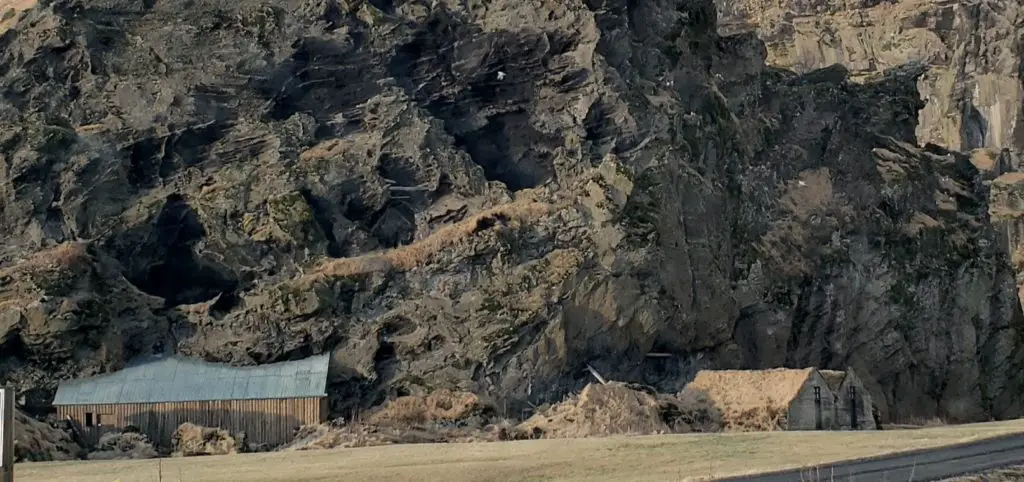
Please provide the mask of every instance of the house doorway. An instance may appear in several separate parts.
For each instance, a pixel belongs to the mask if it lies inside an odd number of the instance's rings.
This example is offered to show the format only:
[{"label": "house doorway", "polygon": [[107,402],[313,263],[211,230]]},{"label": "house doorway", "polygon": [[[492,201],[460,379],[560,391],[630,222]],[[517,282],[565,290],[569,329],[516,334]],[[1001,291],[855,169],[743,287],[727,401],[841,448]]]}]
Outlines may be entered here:
[{"label": "house doorway", "polygon": [[851,417],[851,430],[857,430],[859,425],[858,414],[856,399],[856,388],[853,386],[849,386],[849,402]]},{"label": "house doorway", "polygon": [[812,389],[814,390],[815,414],[815,430],[823,430],[822,410],[821,387],[816,386]]}]

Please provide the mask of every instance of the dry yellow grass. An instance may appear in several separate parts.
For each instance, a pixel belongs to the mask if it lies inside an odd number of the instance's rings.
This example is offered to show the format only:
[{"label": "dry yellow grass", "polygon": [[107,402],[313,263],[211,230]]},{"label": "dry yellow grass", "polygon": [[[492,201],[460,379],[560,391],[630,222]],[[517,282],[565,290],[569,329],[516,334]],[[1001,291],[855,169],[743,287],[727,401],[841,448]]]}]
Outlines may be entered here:
[{"label": "dry yellow grass", "polygon": [[631,389],[619,381],[606,384],[589,384],[577,395],[571,396],[567,400],[529,418],[516,428],[523,438],[575,438],[627,434],[660,434],[678,432],[662,419],[663,403],[658,396]]},{"label": "dry yellow grass", "polygon": [[8,267],[0,269],[0,273],[9,274],[47,269],[51,270],[58,269],[66,269],[77,265],[89,259],[88,248],[88,242],[66,242],[34,253],[23,261]]},{"label": "dry yellow grass", "polygon": [[23,11],[36,6],[38,0],[0,0],[0,34],[7,31],[15,24],[18,18],[18,14]]},{"label": "dry yellow grass", "polygon": [[468,392],[455,392],[445,389],[441,389],[424,396],[404,396],[391,400],[378,410],[370,415],[368,421],[372,424],[385,425],[390,424],[407,425],[441,421],[451,421],[467,418],[476,410],[480,409],[484,406],[475,394]]},{"label": "dry yellow grass", "polygon": [[189,423],[184,423],[177,428],[172,437],[175,449],[174,454],[178,456],[219,455],[224,455],[237,453],[237,442],[228,431],[217,428],[205,427]]},{"label": "dry yellow grass", "polygon": [[407,245],[381,252],[356,257],[331,260],[321,265],[315,271],[300,279],[305,285],[324,279],[343,277],[392,269],[405,270],[418,266],[436,253],[453,246],[481,230],[488,223],[506,223],[510,225],[516,225],[525,221],[536,220],[553,212],[552,204],[528,201],[515,201],[485,210],[459,222],[444,226],[426,237]]},{"label": "dry yellow grass", "polygon": [[789,404],[795,397],[814,369],[779,369],[762,370],[701,370],[686,388],[705,393],[717,409],[721,411],[726,430],[773,430],[779,427],[782,418],[788,411]]},{"label": "dry yellow grass", "polygon": [[[559,440],[553,439],[493,443],[400,445],[347,449],[162,459],[163,480],[170,481],[304,482],[348,480],[371,481],[417,480],[436,481],[491,481],[552,480],[579,481],[646,481],[689,480],[828,464],[843,460],[953,444],[1024,431],[1024,420],[910,430],[861,432],[795,432],[670,435]],[[158,481],[158,462],[153,460],[132,461],[45,462],[16,465],[16,477],[19,482],[65,481],[71,482]]]}]

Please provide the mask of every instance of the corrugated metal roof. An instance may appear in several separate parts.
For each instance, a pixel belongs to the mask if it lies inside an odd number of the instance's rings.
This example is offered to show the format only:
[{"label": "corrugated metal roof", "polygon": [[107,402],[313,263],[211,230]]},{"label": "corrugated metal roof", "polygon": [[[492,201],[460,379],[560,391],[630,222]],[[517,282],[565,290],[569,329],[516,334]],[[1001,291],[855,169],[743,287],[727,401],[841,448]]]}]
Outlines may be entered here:
[{"label": "corrugated metal roof", "polygon": [[58,386],[53,405],[178,402],[184,401],[295,398],[325,396],[329,359],[327,354],[301,360],[254,366],[238,367],[222,364],[215,364],[185,357],[154,357],[109,374],[66,382]]}]

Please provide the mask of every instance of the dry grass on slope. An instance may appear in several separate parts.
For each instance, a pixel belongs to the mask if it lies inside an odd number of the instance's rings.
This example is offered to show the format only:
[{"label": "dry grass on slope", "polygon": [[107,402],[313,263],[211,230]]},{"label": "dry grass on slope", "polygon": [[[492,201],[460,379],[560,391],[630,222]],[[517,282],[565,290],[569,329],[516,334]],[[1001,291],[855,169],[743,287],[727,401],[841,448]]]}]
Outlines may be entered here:
[{"label": "dry grass on slope", "polygon": [[406,270],[413,268],[423,263],[436,253],[453,246],[478,232],[497,224],[513,226],[529,221],[537,220],[553,212],[553,206],[546,203],[527,201],[516,201],[485,210],[459,222],[444,226],[426,237],[407,245],[377,253],[372,253],[361,256],[331,260],[321,265],[312,273],[305,276],[301,281],[308,284],[324,279],[344,277],[373,272],[386,271],[393,269]]},{"label": "dry grass on slope", "polygon": [[0,273],[9,274],[20,272],[44,270],[65,269],[75,266],[89,258],[87,242],[66,242],[31,254],[28,258],[11,266],[0,269]]}]

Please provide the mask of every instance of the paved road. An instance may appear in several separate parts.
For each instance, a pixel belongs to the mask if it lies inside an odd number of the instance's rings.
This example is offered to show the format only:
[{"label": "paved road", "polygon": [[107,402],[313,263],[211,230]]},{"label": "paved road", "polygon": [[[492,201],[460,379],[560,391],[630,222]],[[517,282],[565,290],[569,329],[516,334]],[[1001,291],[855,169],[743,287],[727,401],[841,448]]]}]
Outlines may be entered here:
[{"label": "paved road", "polygon": [[969,474],[975,474],[1015,465],[1024,465],[1024,434],[1015,434],[971,443],[921,450],[894,455],[843,462],[822,466],[817,469],[806,469],[721,479],[730,482],[788,482],[799,481],[808,482],[885,481],[898,482],[911,481],[918,482],[939,480]]}]

